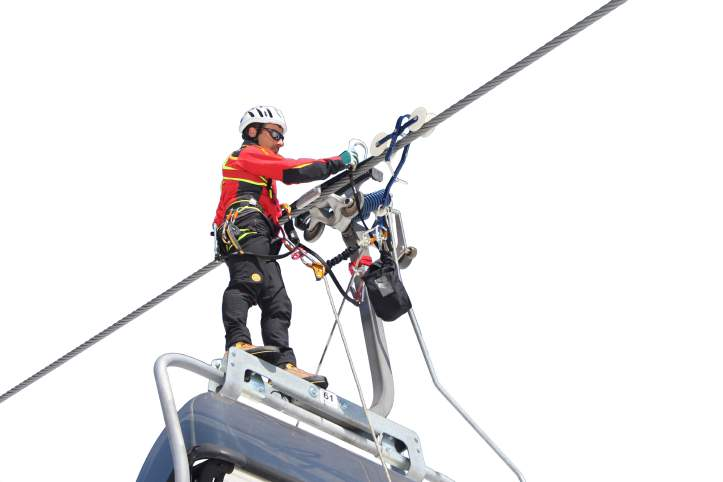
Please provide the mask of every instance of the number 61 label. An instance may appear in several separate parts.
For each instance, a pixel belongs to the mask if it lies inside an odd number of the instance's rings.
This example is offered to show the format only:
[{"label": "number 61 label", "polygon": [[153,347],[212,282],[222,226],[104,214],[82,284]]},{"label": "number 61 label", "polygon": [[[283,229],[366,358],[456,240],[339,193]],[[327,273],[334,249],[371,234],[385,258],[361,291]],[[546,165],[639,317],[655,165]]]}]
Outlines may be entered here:
[{"label": "number 61 label", "polygon": [[331,392],[321,389],[321,400],[323,401],[324,405],[338,412],[342,412],[339,399],[338,399],[337,395]]}]

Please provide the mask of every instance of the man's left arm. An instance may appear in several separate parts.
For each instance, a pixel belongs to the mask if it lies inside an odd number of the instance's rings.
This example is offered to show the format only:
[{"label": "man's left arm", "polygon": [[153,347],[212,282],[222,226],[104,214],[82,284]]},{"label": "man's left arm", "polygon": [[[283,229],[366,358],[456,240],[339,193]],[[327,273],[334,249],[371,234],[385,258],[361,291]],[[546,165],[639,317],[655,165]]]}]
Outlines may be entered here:
[{"label": "man's left arm", "polygon": [[322,180],[348,167],[354,158],[348,150],[338,156],[320,159],[288,159],[262,149],[248,150],[243,160],[246,168],[260,175],[278,180],[286,184],[295,184]]},{"label": "man's left arm", "polygon": [[340,155],[335,157],[316,160],[308,159],[295,160],[297,164],[283,169],[281,181],[286,184],[295,184],[326,179],[328,177],[342,170],[346,167]]}]

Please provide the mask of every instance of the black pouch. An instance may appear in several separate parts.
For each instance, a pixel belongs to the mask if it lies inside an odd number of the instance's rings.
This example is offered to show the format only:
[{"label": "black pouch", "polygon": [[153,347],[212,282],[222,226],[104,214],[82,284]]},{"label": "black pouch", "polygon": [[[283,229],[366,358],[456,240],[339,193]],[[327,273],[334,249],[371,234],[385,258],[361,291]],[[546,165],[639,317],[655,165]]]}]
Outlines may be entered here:
[{"label": "black pouch", "polygon": [[389,254],[383,252],[381,259],[372,264],[364,276],[364,280],[372,307],[378,316],[385,321],[393,321],[410,310],[412,305],[410,300],[399,276],[394,261]]}]

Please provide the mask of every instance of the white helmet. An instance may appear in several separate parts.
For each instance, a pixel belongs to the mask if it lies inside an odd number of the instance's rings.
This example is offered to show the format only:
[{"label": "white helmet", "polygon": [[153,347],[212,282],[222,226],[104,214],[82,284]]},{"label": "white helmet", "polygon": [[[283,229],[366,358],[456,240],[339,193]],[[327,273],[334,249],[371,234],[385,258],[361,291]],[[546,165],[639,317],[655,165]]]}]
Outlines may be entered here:
[{"label": "white helmet", "polygon": [[284,134],[286,133],[287,128],[283,114],[280,110],[272,106],[256,106],[248,111],[242,116],[239,127],[239,131],[243,135],[244,131],[250,124],[257,123],[270,123],[280,125]]}]

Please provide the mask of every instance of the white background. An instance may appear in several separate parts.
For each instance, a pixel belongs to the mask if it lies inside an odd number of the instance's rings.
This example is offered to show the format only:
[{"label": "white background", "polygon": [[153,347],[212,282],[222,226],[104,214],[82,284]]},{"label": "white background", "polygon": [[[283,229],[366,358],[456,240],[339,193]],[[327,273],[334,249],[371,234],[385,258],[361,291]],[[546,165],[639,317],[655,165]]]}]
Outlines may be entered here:
[{"label": "white background", "polygon": [[[622,7],[438,127],[431,137],[414,142],[403,176],[411,184],[395,186],[395,205],[404,212],[408,238],[421,254],[404,276],[438,373],[446,387],[532,481],[722,480],[723,390],[720,383],[723,255],[721,137],[720,9],[715,2],[632,2]],[[421,104],[438,113],[601,5],[598,1],[414,2],[369,2],[353,7],[336,2],[72,2],[5,2],[0,10],[0,134],[1,284],[0,393],[7,390],[211,260],[213,243],[207,233],[218,201],[221,163],[240,142],[236,127],[243,110],[260,102],[281,107],[290,125],[285,156],[322,157],[341,152],[350,137],[369,139]],[[0,406],[0,480],[133,481],[163,424],[152,374],[152,364],[161,353],[181,352],[209,362],[224,349],[219,303],[228,276],[223,266]],[[515,478],[433,388],[407,319],[386,325],[396,383],[396,403],[390,417],[420,433],[428,465],[459,481],[511,480]],[[313,371],[332,322],[323,285],[302,265],[286,260],[282,266],[294,307],[291,337],[301,366]],[[322,370],[336,392],[356,401],[356,390],[338,337]],[[358,320],[349,310],[343,319],[367,395],[372,398]],[[205,390],[205,382],[193,374],[173,373],[178,404]],[[343,248],[339,236],[329,231],[315,247],[329,258]],[[309,187],[282,188],[281,196],[290,202]],[[257,310],[250,323],[258,342]]]}]

